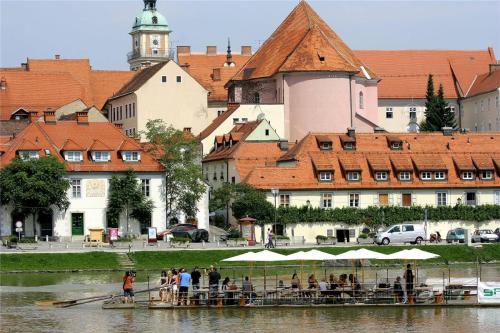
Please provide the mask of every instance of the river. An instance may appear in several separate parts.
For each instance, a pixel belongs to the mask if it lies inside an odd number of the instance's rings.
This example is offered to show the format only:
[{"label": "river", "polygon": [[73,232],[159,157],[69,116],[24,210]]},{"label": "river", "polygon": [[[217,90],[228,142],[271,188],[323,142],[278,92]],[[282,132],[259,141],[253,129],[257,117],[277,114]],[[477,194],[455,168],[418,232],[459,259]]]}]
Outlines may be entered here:
[{"label": "river", "polygon": [[[248,308],[160,310],[149,310],[142,308],[131,310],[102,310],[99,302],[86,304],[64,309],[34,305],[35,301],[79,298],[109,293],[120,289],[120,273],[42,273],[38,274],[0,274],[1,322],[0,332],[174,332],[308,332],[427,332],[495,332],[500,326],[499,308]],[[490,280],[500,277],[500,266],[482,267],[482,275]],[[430,279],[442,276],[443,268],[420,269],[420,274]],[[456,269],[456,275],[470,277],[476,269],[472,267],[466,267],[460,270]],[[135,289],[141,289],[147,286],[143,273]]]}]

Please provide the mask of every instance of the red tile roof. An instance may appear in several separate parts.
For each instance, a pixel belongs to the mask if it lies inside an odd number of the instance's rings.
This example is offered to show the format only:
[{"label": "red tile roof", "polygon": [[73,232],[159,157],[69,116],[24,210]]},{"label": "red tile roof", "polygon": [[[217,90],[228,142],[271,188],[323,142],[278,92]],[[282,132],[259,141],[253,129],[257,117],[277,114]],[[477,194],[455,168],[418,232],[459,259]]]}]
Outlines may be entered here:
[{"label": "red tile roof", "polygon": [[20,108],[24,108],[28,111],[44,111],[49,108],[56,109],[80,98],[88,106],[94,105],[101,110],[108,98],[133,76],[134,72],[128,71],[96,71],[91,69],[88,59],[68,59],[50,60],[28,59],[26,68],[0,68],[0,76],[6,80],[7,88],[0,92],[0,120],[9,120],[13,112]]},{"label": "red tile roof", "polygon": [[[491,180],[476,179],[471,181],[463,181],[460,177],[460,171],[455,162],[457,159],[462,167],[470,167],[470,158],[474,163],[474,170],[490,170],[494,162],[500,174],[500,134],[482,133],[453,134],[452,136],[444,136],[440,133],[398,134],[403,143],[403,150],[391,150],[387,143],[387,133],[356,134],[356,151],[344,151],[341,145],[340,134],[311,133],[286,154],[288,160],[292,159],[296,161],[294,166],[255,167],[243,180],[247,183],[260,189],[269,189],[276,187],[286,190],[328,189],[385,188],[437,188],[500,187],[500,175]],[[331,182],[320,182],[317,178],[316,165],[330,163],[337,177]],[[417,172],[426,171],[447,171],[447,181],[421,181]],[[317,144],[316,135],[328,136],[332,141],[332,151],[321,151]],[[376,181],[373,176],[375,169],[389,169],[389,181]],[[345,171],[357,171],[361,171],[361,181],[351,182],[346,180]],[[399,181],[396,174],[401,171],[410,171],[413,176],[410,181]],[[263,154],[256,152],[255,157],[263,158]],[[469,165],[463,166],[465,160]],[[283,155],[279,160],[284,161]],[[320,155],[321,161],[317,162]]]},{"label": "red tile roof", "polygon": [[198,136],[198,139],[201,140],[205,139],[207,137],[214,131],[227,119],[238,109],[239,105],[240,104],[230,104],[232,103],[228,104],[227,111],[224,112],[212,121],[212,123],[207,126]]},{"label": "red tile roof", "polygon": [[85,149],[79,145],[74,141],[71,139],[67,139],[61,148],[61,151],[84,151]]},{"label": "red tile roof", "polygon": [[143,69],[135,73],[135,75],[128,81],[112,96],[111,95],[109,99],[117,98],[134,92],[140,88],[153,76],[166,65],[169,61],[165,61]]},{"label": "red tile roof", "polygon": [[[228,80],[233,77],[236,72],[247,62],[251,55],[232,54],[232,61],[235,67],[224,66],[226,60],[226,54],[209,55],[205,54],[188,54],[178,54],[178,63],[206,89],[209,91],[208,101],[227,101],[228,93],[226,88],[224,87]],[[220,78],[214,77],[214,70],[219,70]]]},{"label": "red tile roof", "polygon": [[108,151],[112,150],[112,149],[100,140],[96,139],[88,149],[90,151]]},{"label": "red tile roof", "polygon": [[490,63],[497,63],[492,49],[474,51],[444,50],[396,50],[392,51],[378,50],[359,50],[354,52],[360,59],[376,72],[381,79],[378,85],[378,97],[388,99],[393,98],[397,99],[402,98],[406,99],[411,98],[421,99],[425,98],[428,75],[433,74],[436,89],[442,83],[446,98],[456,99],[460,95],[457,89],[457,84],[462,91],[462,96],[467,92],[476,74],[488,72]]},{"label": "red tile roof", "polygon": [[300,1],[299,3],[266,41],[232,79],[236,81],[260,78],[270,77],[280,72],[311,71],[337,71],[360,73],[362,65],[372,78],[377,77],[354,53],[305,1]]},{"label": "red tile roof", "polygon": [[[16,156],[18,150],[39,150],[41,157],[46,156],[48,152],[66,164],[66,171],[79,172],[111,172],[126,171],[130,169],[140,172],[162,172],[164,169],[153,156],[145,151],[131,139],[127,137],[111,123],[105,122],[88,123],[83,125],[73,121],[64,121],[53,124],[47,124],[42,121],[37,121],[32,123],[13,139],[3,144],[4,153],[0,158],[0,165],[6,165]],[[92,161],[89,154],[84,152],[97,141],[105,142],[111,152],[111,162],[96,162]],[[66,162],[63,157],[62,152],[66,145],[77,147],[84,147],[83,162]],[[120,148],[125,145],[132,147],[141,152],[141,160],[137,162],[124,162],[121,157]]]},{"label": "red tile roof", "polygon": [[497,90],[500,88],[500,68],[490,73],[486,73],[476,76],[474,82],[467,95],[467,97],[470,97],[489,92]]}]

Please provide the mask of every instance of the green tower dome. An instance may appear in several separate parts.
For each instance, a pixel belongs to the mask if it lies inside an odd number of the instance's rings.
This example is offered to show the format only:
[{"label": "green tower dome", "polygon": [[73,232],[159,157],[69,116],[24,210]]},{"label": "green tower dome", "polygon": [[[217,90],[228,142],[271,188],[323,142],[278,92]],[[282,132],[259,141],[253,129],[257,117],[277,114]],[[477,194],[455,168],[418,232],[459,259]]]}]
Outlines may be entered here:
[{"label": "green tower dome", "polygon": [[132,27],[132,32],[144,30],[155,31],[160,31],[169,32],[168,22],[164,16],[156,10],[156,0],[144,0],[145,6],[143,10],[140,14],[136,16],[134,23]]}]

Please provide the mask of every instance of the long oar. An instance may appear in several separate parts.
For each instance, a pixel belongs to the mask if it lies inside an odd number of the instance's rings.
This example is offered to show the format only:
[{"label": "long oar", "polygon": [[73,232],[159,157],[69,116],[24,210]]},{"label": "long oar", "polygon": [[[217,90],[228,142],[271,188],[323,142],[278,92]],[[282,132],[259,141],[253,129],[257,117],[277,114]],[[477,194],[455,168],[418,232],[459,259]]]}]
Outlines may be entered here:
[{"label": "long oar", "polygon": [[[80,302],[83,301],[91,300],[90,302],[102,300],[103,299],[110,298],[118,295],[114,294],[109,294],[107,295],[101,295],[83,298],[70,300],[60,301],[49,301],[51,300],[43,301],[36,301],[35,304],[38,305],[53,305],[58,306],[65,307],[65,305],[74,305],[79,304],[90,303],[88,302]],[[150,291],[161,288],[159,287],[157,287],[155,288],[141,290],[134,293],[140,293]]]},{"label": "long oar", "polygon": [[[77,305],[89,303],[99,301],[104,300],[118,296],[114,294],[110,295],[102,296],[99,298],[88,300],[83,302],[66,304],[61,306],[63,308],[71,307]],[[158,290],[162,287],[156,287],[154,288],[146,289],[134,292],[135,294],[153,291],[154,290]]]}]

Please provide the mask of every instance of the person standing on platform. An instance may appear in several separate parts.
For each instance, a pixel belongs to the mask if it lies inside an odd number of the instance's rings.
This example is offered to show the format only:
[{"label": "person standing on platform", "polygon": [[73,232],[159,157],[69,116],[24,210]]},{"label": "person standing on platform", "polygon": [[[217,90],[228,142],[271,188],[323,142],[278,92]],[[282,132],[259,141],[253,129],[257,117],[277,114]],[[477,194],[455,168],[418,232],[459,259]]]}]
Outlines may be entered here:
[{"label": "person standing on platform", "polygon": [[406,283],[406,290],[407,298],[405,303],[413,303],[414,280],[414,277],[413,272],[411,268],[411,264],[407,264],[407,268],[404,274],[404,276]]},{"label": "person standing on platform", "polygon": [[191,282],[191,276],[189,273],[188,274],[184,268],[181,268],[181,272],[179,278],[180,283],[179,294],[179,301],[180,305],[189,305],[189,300],[188,296],[189,286]]}]

